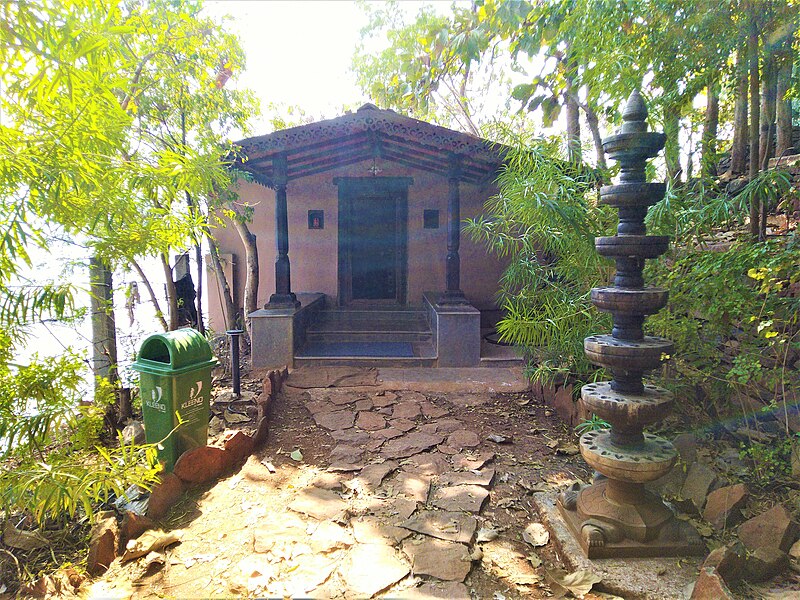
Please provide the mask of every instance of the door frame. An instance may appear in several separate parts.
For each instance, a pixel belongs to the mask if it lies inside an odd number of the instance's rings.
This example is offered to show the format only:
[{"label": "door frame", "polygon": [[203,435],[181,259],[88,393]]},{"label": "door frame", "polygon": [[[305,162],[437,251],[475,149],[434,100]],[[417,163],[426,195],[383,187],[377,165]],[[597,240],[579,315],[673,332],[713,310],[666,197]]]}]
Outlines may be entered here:
[{"label": "door frame", "polygon": [[[407,303],[408,239],[408,187],[413,184],[413,178],[407,177],[335,177],[333,183],[338,187],[338,264],[337,289],[339,306],[345,306],[353,303],[366,304],[384,304],[389,303],[403,305]],[[352,255],[350,242],[353,224],[353,199],[364,195],[373,196],[392,196],[395,200],[395,298],[390,300],[353,300],[352,279]]]}]

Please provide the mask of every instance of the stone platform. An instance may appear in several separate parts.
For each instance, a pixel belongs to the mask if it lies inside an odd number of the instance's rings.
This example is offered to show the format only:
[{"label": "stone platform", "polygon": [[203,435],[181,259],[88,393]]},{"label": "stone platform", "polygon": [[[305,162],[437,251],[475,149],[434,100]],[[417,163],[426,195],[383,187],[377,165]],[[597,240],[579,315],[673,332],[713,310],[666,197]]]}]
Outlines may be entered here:
[{"label": "stone platform", "polygon": [[702,558],[689,556],[685,557],[665,558],[588,559],[562,517],[556,503],[557,493],[534,494],[533,504],[539,513],[541,521],[550,532],[552,541],[556,544],[556,550],[566,569],[572,571],[581,569],[590,571],[602,578],[602,583],[597,584],[596,588],[622,597],[626,600],[685,600],[691,593]]}]

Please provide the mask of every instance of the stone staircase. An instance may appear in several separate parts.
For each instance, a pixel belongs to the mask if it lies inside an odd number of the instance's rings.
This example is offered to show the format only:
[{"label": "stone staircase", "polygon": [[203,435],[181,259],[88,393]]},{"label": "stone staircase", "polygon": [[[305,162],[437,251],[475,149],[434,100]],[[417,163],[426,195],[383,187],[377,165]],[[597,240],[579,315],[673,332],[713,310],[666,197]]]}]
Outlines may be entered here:
[{"label": "stone staircase", "polygon": [[305,341],[295,356],[295,366],[324,365],[395,366],[411,367],[434,366],[437,358],[431,330],[424,309],[409,307],[372,307],[361,309],[333,309],[320,312],[316,320],[307,327]]}]

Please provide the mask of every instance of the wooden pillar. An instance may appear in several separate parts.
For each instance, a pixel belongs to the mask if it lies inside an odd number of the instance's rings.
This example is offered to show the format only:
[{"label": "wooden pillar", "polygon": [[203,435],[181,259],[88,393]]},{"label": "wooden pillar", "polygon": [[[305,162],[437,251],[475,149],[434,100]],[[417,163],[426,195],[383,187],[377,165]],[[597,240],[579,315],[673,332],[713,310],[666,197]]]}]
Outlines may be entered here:
[{"label": "wooden pillar", "polygon": [[279,155],[273,158],[273,183],[275,191],[276,204],[275,208],[276,228],[276,239],[277,255],[275,265],[275,279],[276,291],[270,298],[267,307],[295,307],[300,305],[291,289],[288,230],[288,214],[286,189],[287,185],[287,161],[285,156]]},{"label": "wooden pillar", "polygon": [[460,240],[460,194],[461,160],[457,154],[449,154],[448,181],[449,186],[448,195],[448,228],[446,266],[446,289],[440,299],[438,304],[468,304],[465,296],[460,287],[460,258],[459,254]]}]

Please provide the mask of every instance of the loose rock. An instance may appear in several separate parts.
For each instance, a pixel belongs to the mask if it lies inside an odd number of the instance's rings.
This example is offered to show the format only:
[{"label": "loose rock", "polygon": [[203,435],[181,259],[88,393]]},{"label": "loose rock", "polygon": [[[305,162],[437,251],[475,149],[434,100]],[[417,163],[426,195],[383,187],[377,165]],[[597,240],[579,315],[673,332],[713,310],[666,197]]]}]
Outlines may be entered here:
[{"label": "loose rock", "polygon": [[723,578],[728,585],[734,585],[744,576],[745,556],[745,552],[743,546],[739,543],[718,547],[708,555],[703,564],[703,569],[710,568],[714,569],[717,574]]},{"label": "loose rock", "polygon": [[438,511],[425,510],[418,513],[412,518],[399,525],[404,528],[440,539],[468,544],[472,541],[477,525],[477,520],[473,517],[460,512]]},{"label": "loose rock", "polygon": [[297,496],[289,505],[290,510],[308,515],[319,520],[331,519],[346,510],[347,505],[338,494],[330,491],[316,488],[309,488],[301,491]]},{"label": "loose rock", "polygon": [[439,444],[443,441],[442,435],[430,435],[418,432],[415,432],[390,441],[385,444],[381,451],[381,455],[387,458],[405,458],[421,452]]},{"label": "loose rock", "polygon": [[746,485],[741,483],[735,485],[722,487],[710,493],[707,497],[703,517],[717,529],[723,529],[736,524],[744,518],[740,510],[746,503],[749,493]]},{"label": "loose rock", "polygon": [[489,496],[489,492],[482,487],[473,485],[462,485],[440,488],[434,493],[432,504],[445,510],[454,511],[462,511],[478,513]]},{"label": "loose rock", "polygon": [[341,576],[348,583],[348,587],[354,596],[368,598],[395,583],[407,575],[410,570],[407,564],[399,559],[394,549],[389,546],[378,544],[370,544],[366,545],[359,545],[352,549],[346,563],[340,570]]},{"label": "loose rock", "polygon": [[771,547],[760,547],[747,556],[745,568],[747,579],[752,582],[758,582],[765,581],[782,572],[789,565],[789,557],[787,553],[777,548]]},{"label": "loose rock", "polygon": [[680,493],[681,497],[691,502],[693,508],[698,514],[702,511],[705,505],[706,497],[718,480],[716,474],[712,469],[701,463],[694,463],[690,467]]},{"label": "loose rock", "polygon": [[691,600],[733,600],[733,596],[722,577],[712,568],[702,568],[691,595]]},{"label": "loose rock", "polygon": [[384,417],[377,413],[362,411],[364,412],[359,412],[356,421],[356,426],[367,431],[373,431],[382,429],[387,425]]},{"label": "loose rock", "polygon": [[353,426],[355,419],[354,413],[350,411],[333,411],[335,412],[323,413],[318,413],[313,415],[315,422],[320,426],[330,430],[339,430],[348,429]]},{"label": "loose rock", "polygon": [[418,575],[429,575],[442,580],[463,582],[471,568],[471,558],[467,547],[463,544],[433,539],[427,539],[417,544],[415,540],[406,539],[403,543],[403,550],[412,560],[413,572]]},{"label": "loose rock", "polygon": [[182,454],[175,463],[173,473],[185,483],[198,484],[215,480],[228,468],[232,466],[231,456],[227,456],[223,449],[210,446],[202,446],[190,450]]},{"label": "loose rock", "polygon": [[791,518],[791,514],[781,503],[743,523],[738,530],[739,539],[751,552],[759,548],[773,548],[787,552],[797,538],[798,532],[798,526]]},{"label": "loose rock", "polygon": [[165,516],[171,508],[182,496],[184,489],[183,481],[173,473],[161,475],[161,481],[153,487],[148,503],[147,512],[147,517],[157,520]]},{"label": "loose rock", "polygon": [[99,575],[105,572],[108,568],[112,561],[116,558],[119,533],[119,528],[115,517],[111,516],[97,521],[92,528],[87,559],[87,564],[86,569],[92,575]]}]

